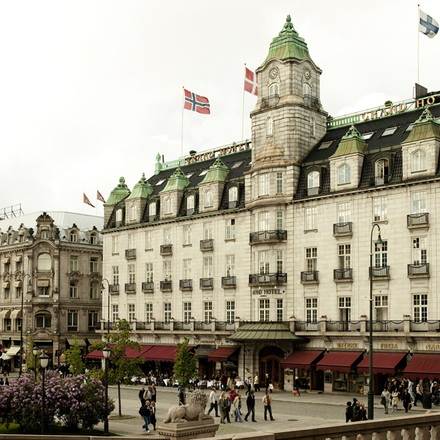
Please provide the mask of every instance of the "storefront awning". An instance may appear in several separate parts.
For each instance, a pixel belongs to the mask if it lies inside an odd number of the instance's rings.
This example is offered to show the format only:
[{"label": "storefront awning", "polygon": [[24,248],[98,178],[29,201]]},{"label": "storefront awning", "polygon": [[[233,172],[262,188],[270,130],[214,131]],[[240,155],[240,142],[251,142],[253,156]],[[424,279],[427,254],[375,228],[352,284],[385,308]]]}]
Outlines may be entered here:
[{"label": "storefront awning", "polygon": [[[406,367],[403,372],[405,377],[408,377],[413,379],[417,378],[424,379],[424,378],[433,379],[440,377],[440,354],[423,354],[415,353]],[[374,361],[374,355],[373,358]]]},{"label": "storefront awning", "polygon": [[20,346],[11,346],[7,352],[8,357],[9,356],[13,356],[17,355],[20,351]]},{"label": "storefront awning", "polygon": [[210,354],[216,350],[214,346],[201,345],[195,350],[195,354],[197,354],[198,358],[207,358]]},{"label": "storefront awning", "polygon": [[3,360],[9,360],[13,358],[6,353],[2,353],[1,358]]},{"label": "storefront awning", "polygon": [[0,313],[0,318],[5,319],[10,317],[11,312],[12,311],[8,309],[6,310],[2,310]]},{"label": "storefront awning", "polygon": [[93,350],[93,351],[87,354],[86,357],[87,358],[100,359],[104,359],[104,358],[102,350]]},{"label": "storefront awning", "polygon": [[285,324],[279,323],[272,323],[263,322],[257,323],[245,324],[241,326],[230,336],[225,339],[237,342],[276,341],[282,341],[294,343],[306,342],[305,338],[293,334]]},{"label": "storefront awning", "polygon": [[[84,339],[81,339],[77,338],[77,342],[80,347],[86,347],[87,344],[86,343]],[[68,338],[66,339],[69,345],[72,346],[74,343],[75,338]]]},{"label": "storefront awning", "polygon": [[321,350],[311,350],[309,351],[297,351],[292,353],[285,359],[281,363],[281,368],[300,369],[309,369],[311,364],[316,364],[317,361],[324,352]]},{"label": "storefront awning", "polygon": [[155,346],[149,345],[142,345],[142,349],[140,354],[138,354],[138,358],[145,358],[146,353],[154,347]]},{"label": "storefront awning", "polygon": [[[394,375],[396,367],[401,363],[406,356],[406,353],[395,353],[377,352],[373,352],[373,374],[390,374]],[[357,371],[367,373],[369,372],[369,354],[357,365]]]},{"label": "storefront awning", "polygon": [[208,356],[208,362],[225,362],[229,359],[227,358],[239,348],[236,347],[219,347]]},{"label": "storefront awning", "polygon": [[144,354],[141,356],[146,360],[160,361],[169,362],[174,362],[176,355],[176,346],[154,346]]},{"label": "storefront awning", "polygon": [[12,310],[11,315],[11,319],[18,319],[22,317],[21,313],[21,309],[15,309],[17,310]]},{"label": "storefront awning", "polygon": [[[137,358],[141,356],[143,352],[147,352],[153,346],[149,345],[141,345],[141,350],[139,351],[135,348],[126,347],[125,352],[125,354],[127,359],[133,359]],[[102,350],[93,350],[86,356],[87,358],[104,359],[103,352]],[[115,344],[110,344],[110,348],[114,348]]]},{"label": "storefront awning", "polygon": [[351,368],[357,361],[361,359],[363,352],[354,352],[346,351],[348,352],[338,351],[330,351],[327,355],[322,358],[317,364],[317,370],[321,370],[326,371],[326,370],[335,371],[346,372],[350,372]]}]

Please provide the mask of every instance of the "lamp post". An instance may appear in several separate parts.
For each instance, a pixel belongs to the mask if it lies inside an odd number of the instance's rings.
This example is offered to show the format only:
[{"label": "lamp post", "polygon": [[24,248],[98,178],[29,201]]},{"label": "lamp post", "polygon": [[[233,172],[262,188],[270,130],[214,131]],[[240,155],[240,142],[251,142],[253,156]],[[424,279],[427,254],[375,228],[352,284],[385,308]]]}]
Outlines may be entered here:
[{"label": "lamp post", "polygon": [[[21,293],[21,318],[20,339],[20,359],[19,372],[19,376],[20,378],[22,374],[23,352],[23,337],[24,315],[24,288]],[[29,281],[27,286],[28,288],[32,288],[31,278],[31,274],[25,274],[23,278],[23,285],[26,278],[27,277],[29,277]]]},{"label": "lamp post", "polygon": [[111,350],[108,344],[107,343],[103,350],[103,353],[105,361],[105,411],[104,430],[104,434],[107,435],[109,434],[108,413],[108,360],[110,356],[111,352]]},{"label": "lamp post", "polygon": [[108,328],[107,329],[109,334],[110,330],[110,284],[108,280],[109,279],[103,278],[101,288],[102,295],[103,294],[105,289],[104,282],[105,280],[107,283],[108,289],[107,300],[108,318],[108,322],[107,320],[108,326]]},{"label": "lamp post", "polygon": [[376,243],[380,245],[383,243],[381,237],[381,233],[380,228],[378,224],[374,224],[371,229],[370,252],[370,296],[369,300],[370,302],[369,313],[370,317],[369,328],[369,380],[368,403],[368,419],[373,420],[374,418],[374,390],[373,383],[374,379],[373,374],[373,271],[372,273],[373,265],[373,231],[376,226],[378,230],[378,239]]},{"label": "lamp post", "polygon": [[37,361],[38,347],[37,348],[34,344],[33,348],[32,353],[33,351],[34,361],[35,378],[35,382],[37,378]]},{"label": "lamp post", "polygon": [[45,417],[45,369],[47,368],[49,360],[49,356],[45,353],[43,352],[39,357],[39,362],[42,369],[42,409],[41,430],[41,434],[44,435],[45,433],[45,425],[44,421]]}]

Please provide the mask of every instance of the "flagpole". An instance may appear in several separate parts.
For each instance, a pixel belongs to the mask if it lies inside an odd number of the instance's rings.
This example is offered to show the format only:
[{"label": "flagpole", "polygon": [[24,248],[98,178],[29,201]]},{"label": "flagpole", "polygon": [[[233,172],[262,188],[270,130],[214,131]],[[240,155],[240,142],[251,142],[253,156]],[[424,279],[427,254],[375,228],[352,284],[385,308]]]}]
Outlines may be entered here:
[{"label": "flagpole", "polygon": [[418,4],[418,15],[417,34],[418,38],[417,47],[417,84],[420,84],[419,79],[419,47],[420,33],[419,29],[420,19],[420,4]]},{"label": "flagpole", "polygon": [[181,157],[183,157],[183,131],[184,113],[184,104],[185,94],[184,92],[185,88],[183,85],[182,92],[182,115],[181,132]]},{"label": "flagpole", "polygon": [[[244,115],[245,97],[245,89],[243,85],[243,98],[242,115],[242,135],[241,139],[244,140]],[[244,77],[246,78],[246,63],[244,63],[245,73]]]}]

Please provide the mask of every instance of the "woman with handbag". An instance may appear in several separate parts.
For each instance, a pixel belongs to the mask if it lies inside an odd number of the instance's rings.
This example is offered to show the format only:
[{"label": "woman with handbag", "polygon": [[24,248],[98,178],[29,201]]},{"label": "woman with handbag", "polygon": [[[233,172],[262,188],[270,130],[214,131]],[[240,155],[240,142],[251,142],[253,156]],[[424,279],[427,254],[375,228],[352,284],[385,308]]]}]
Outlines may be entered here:
[{"label": "woman with handbag", "polygon": [[380,403],[384,406],[385,410],[385,414],[388,414],[388,410],[390,399],[390,394],[386,387],[381,394],[381,399]]}]

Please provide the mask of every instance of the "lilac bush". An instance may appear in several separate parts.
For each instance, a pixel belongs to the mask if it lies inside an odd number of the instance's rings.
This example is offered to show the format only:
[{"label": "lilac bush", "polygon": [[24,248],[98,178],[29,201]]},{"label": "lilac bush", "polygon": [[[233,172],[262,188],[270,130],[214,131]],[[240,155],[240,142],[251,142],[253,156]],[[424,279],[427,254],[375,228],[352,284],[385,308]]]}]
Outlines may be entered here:
[{"label": "lilac bush", "polygon": [[[101,382],[95,379],[80,375],[74,377],[60,378],[57,371],[47,371],[45,377],[45,426],[50,427],[58,419],[71,429],[80,427],[91,428],[105,419],[105,389]],[[11,381],[10,386],[0,387],[0,423],[8,425],[13,422],[18,423],[23,431],[31,432],[41,429],[42,389],[41,375],[35,383],[33,374],[25,374],[21,378]],[[114,408],[114,401],[108,400],[108,415]]]}]

